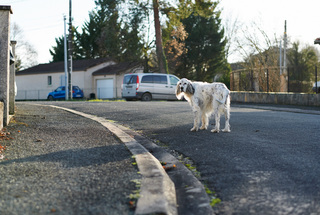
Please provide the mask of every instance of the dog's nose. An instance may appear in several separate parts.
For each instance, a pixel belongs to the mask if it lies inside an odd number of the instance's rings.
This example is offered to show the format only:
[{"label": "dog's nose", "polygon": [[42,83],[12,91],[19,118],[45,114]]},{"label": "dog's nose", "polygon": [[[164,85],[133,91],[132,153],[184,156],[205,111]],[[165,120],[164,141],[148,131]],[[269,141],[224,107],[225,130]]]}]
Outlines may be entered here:
[{"label": "dog's nose", "polygon": [[183,91],[183,87],[182,86],[180,90]]}]

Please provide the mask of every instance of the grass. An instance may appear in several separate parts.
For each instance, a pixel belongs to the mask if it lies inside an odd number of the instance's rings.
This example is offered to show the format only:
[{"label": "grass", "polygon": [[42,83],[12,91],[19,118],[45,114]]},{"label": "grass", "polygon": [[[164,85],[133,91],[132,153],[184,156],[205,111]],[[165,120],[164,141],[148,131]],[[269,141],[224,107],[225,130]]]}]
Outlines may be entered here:
[{"label": "grass", "polygon": [[211,207],[213,207],[217,204],[221,202],[221,199],[220,199],[216,197],[214,192],[209,189],[206,185],[204,185],[206,192],[211,199],[210,204]]},{"label": "grass", "polygon": [[116,99],[112,100],[114,99],[108,100],[110,99],[105,100],[99,99],[89,99],[88,102],[124,102],[127,100],[121,99]]}]

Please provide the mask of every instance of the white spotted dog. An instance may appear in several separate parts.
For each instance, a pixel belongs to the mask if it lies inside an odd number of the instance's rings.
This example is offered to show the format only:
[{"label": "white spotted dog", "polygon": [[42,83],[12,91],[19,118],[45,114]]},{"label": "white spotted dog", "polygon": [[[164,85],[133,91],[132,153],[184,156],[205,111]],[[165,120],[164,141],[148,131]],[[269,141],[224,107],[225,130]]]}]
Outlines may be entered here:
[{"label": "white spotted dog", "polygon": [[222,83],[191,82],[191,81],[183,77],[177,84],[176,91],[176,95],[179,100],[183,97],[187,100],[192,108],[194,115],[194,125],[191,131],[198,131],[199,127],[199,121],[201,116],[202,124],[200,129],[207,129],[209,124],[209,118],[213,112],[214,113],[215,119],[215,128],[211,130],[211,132],[218,133],[220,129],[220,115],[223,114],[225,115],[225,128],[221,131],[226,132],[230,132],[230,126],[229,122],[230,116],[230,92],[226,85]]}]

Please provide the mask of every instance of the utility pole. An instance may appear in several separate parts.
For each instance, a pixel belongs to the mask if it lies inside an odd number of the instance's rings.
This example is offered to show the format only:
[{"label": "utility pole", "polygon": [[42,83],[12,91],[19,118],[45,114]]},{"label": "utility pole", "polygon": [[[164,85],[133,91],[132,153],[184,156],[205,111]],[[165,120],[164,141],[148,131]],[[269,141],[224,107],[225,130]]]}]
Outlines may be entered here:
[{"label": "utility pole", "polygon": [[69,27],[68,44],[69,44],[68,51],[69,58],[68,73],[68,87],[69,99],[72,99],[72,34],[73,36],[72,31],[72,0],[69,0]]},{"label": "utility pole", "polygon": [[[288,90],[288,73],[286,61],[286,57],[287,43],[287,23],[285,19],[284,31],[284,35],[283,40],[284,40],[283,55],[283,67],[282,65],[281,58],[280,61],[280,92],[287,92]],[[280,55],[282,58],[281,53],[281,48],[280,49]],[[280,48],[281,46],[281,44],[280,42]]]},{"label": "utility pole", "polygon": [[280,39],[280,45],[279,50],[280,48],[279,53],[280,53],[279,56],[280,54],[279,60],[280,74],[281,76],[282,74],[283,69],[282,66],[282,42]]},{"label": "utility pole", "polygon": [[68,100],[69,95],[68,84],[69,84],[68,81],[68,68],[67,51],[67,44],[66,27],[66,17],[64,14],[64,62],[65,78],[65,100]]}]

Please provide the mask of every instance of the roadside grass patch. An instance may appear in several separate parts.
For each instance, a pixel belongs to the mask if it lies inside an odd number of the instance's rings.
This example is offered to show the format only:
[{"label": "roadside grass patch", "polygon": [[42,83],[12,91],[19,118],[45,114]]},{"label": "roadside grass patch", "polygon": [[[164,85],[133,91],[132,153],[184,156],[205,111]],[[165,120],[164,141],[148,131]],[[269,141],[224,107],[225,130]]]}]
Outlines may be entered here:
[{"label": "roadside grass patch", "polygon": [[126,100],[122,99],[116,99],[112,100],[111,98],[111,100],[109,99],[105,100],[101,99],[89,99],[88,102],[126,102]]}]

